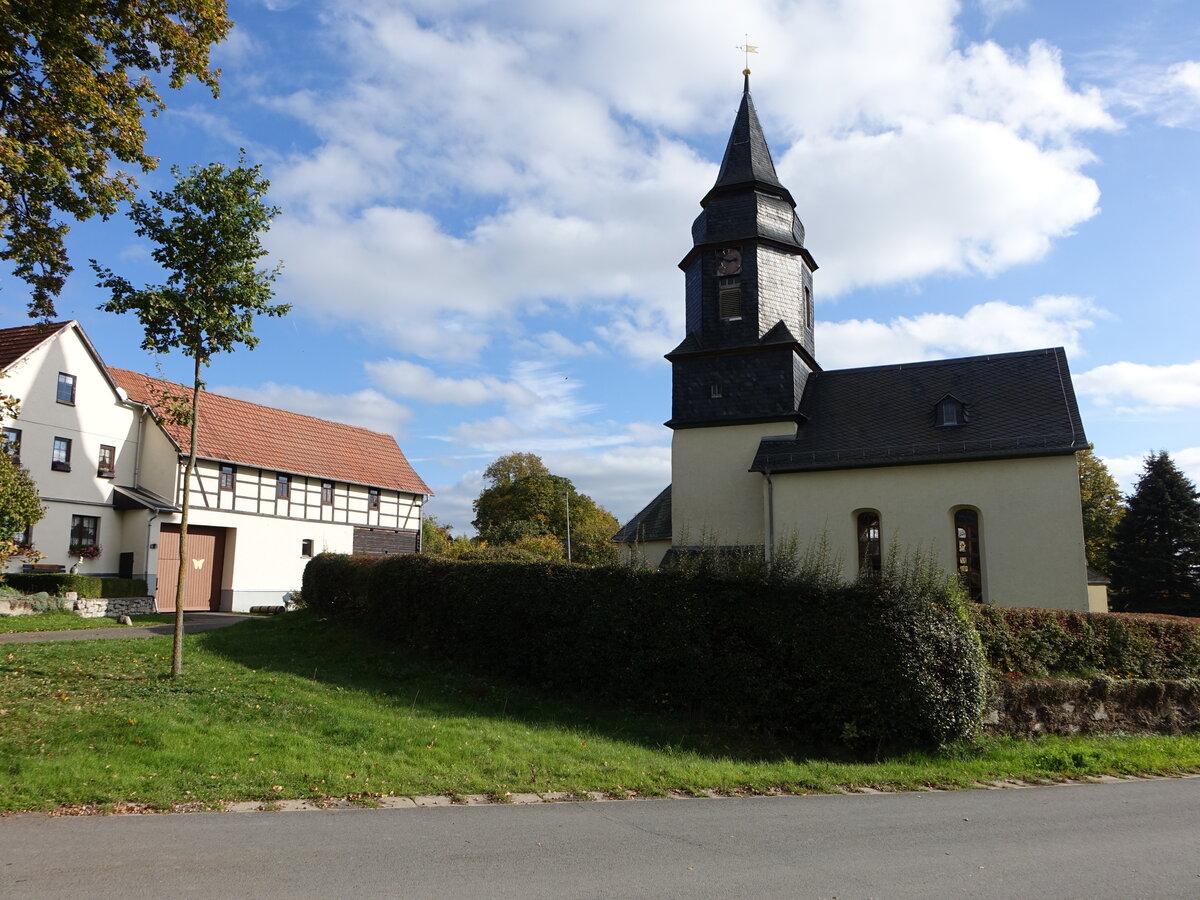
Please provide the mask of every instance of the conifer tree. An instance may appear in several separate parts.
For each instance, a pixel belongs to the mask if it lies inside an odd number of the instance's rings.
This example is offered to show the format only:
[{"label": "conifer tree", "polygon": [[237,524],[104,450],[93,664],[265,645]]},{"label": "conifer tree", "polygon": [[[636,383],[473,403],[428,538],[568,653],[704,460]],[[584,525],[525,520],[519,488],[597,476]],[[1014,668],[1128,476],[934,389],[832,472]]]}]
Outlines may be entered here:
[{"label": "conifer tree", "polygon": [[1165,451],[1147,456],[1144,472],[1128,502],[1128,511],[1114,530],[1114,542],[1110,553],[1112,585],[1119,608],[1132,611],[1200,614],[1200,497],[1195,486],[1175,465]]}]

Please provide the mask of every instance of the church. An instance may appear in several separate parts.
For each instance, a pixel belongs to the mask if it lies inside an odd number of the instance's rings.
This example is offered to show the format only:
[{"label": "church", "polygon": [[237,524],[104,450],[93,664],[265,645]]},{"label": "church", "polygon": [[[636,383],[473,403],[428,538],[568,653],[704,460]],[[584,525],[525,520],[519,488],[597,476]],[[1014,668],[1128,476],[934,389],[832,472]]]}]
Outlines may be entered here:
[{"label": "church", "polygon": [[973,601],[1005,606],[1105,611],[1104,589],[1089,593],[1075,452],[1088,448],[1063,348],[825,371],[818,363],[814,331],[814,257],[805,246],[805,232],[789,190],[779,180],[752,101],[747,70],[743,94],[716,182],[701,201],[702,210],[692,225],[692,246],[679,265],[685,276],[686,337],[667,357],[672,367],[672,482],[615,535],[625,561],[657,567],[668,553],[698,546],[762,546],[768,556],[784,545],[804,549],[821,542],[851,577],[864,568],[880,569],[891,552],[931,552],[945,570],[957,572]]}]

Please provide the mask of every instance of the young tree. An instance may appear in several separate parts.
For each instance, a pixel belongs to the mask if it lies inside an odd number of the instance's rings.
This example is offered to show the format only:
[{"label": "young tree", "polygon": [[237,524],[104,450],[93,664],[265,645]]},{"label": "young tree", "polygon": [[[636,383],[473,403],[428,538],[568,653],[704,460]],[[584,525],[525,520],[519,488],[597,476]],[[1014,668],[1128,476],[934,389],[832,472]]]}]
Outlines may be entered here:
[{"label": "young tree", "polygon": [[175,632],[171,672],[174,677],[181,673],[186,545],[192,474],[195,466],[197,429],[200,418],[201,367],[209,365],[214,354],[231,352],[239,344],[251,349],[259,342],[252,329],[255,315],[284,316],[291,306],[273,304],[273,283],[281,267],[259,268],[258,262],[266,253],[259,239],[279,210],[263,202],[269,185],[258,166],[247,167],[243,157],[233,169],[217,164],[190,168],[186,174],[173,167],[176,182],[173,190],[152,192],[153,203],[135,202],[130,213],[138,234],[156,244],[152,256],[169,275],[164,284],[135,288],[130,282],[92,261],[100,286],[111,292],[111,299],[99,308],[112,313],[134,312],[146,331],[142,347],[158,354],[178,350],[195,362],[191,400],[184,414],[190,427],[189,455],[185,470],[180,537],[180,561],[177,582]]},{"label": "young tree", "polygon": [[615,518],[587,495],[578,493],[569,479],[551,474],[539,456],[527,453],[512,453],[499,458],[486,469],[484,475],[487,486],[474,502],[476,517],[473,523],[478,530],[481,538],[491,544],[518,544],[547,534],[565,542],[566,534],[567,501],[569,496],[572,551],[573,560],[588,564],[604,564],[616,561],[616,549],[610,540],[620,527]]},{"label": "young tree", "polygon": [[1114,541],[1110,552],[1112,585],[1121,607],[1127,610],[1196,613],[1200,612],[1200,497],[1193,483],[1181,473],[1166,452],[1147,456],[1144,472],[1128,502],[1128,511],[1114,529]]},{"label": "young tree", "polygon": [[113,214],[118,204],[133,198],[134,178],[113,166],[114,159],[149,171],[157,160],[145,152],[144,115],[157,115],[164,105],[148,72],[168,72],[169,87],[179,89],[192,76],[218,95],[218,72],[209,69],[209,47],[225,38],[232,25],[227,16],[225,0],[144,0],[134,3],[93,0],[6,0],[0,7],[0,257],[12,263],[14,274],[31,286],[30,315],[47,320],[55,315],[54,302],[71,270],[64,243],[68,227],[57,217],[62,212],[78,220]]},{"label": "young tree", "polygon": [[1113,538],[1113,531],[1125,512],[1125,508],[1119,486],[1102,460],[1094,455],[1092,449],[1077,452],[1081,502],[1086,555],[1088,565],[1107,575],[1110,570],[1109,553]]},{"label": "young tree", "polygon": [[25,533],[44,516],[44,509],[40,503],[36,485],[26,470],[19,467],[11,454],[0,447],[0,575],[11,559],[24,557],[34,559],[42,557],[27,544],[13,540],[14,536]]}]

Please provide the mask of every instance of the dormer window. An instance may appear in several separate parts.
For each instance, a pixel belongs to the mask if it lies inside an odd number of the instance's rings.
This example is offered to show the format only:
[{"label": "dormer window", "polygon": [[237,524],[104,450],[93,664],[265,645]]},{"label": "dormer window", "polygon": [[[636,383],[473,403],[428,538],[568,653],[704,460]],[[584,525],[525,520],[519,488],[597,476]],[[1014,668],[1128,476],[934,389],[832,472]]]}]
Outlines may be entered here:
[{"label": "dormer window", "polygon": [[956,426],[966,424],[968,418],[965,404],[954,396],[948,394],[938,401],[935,411],[935,426],[940,427]]}]

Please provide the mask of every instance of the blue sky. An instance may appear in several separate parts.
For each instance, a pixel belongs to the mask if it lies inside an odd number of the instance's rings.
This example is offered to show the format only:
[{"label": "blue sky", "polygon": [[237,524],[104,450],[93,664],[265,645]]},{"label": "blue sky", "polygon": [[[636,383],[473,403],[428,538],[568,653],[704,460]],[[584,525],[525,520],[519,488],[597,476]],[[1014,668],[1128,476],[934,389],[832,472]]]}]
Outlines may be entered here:
[{"label": "blue sky", "polygon": [[[816,261],[817,358],[827,369],[1065,345],[1089,438],[1128,490],[1148,450],[1168,450],[1195,481],[1200,478],[1200,309],[1197,274],[1200,238],[1200,8],[1191,0],[1060,2],[909,0],[745,0],[734,7],[701,0],[564,4],[559,0],[287,1],[231,2],[236,31],[215,53],[224,77],[219,101],[194,86],[168,96],[169,111],[150,123],[150,148],[164,163],[141,186],[168,187],[168,166],[235,160],[239,146],[266,170],[280,214],[267,241],[284,266],[276,299],[295,305],[289,318],[260,323],[258,349],[215,359],[207,383],[218,392],[392,433],[436,494],[427,511],[467,532],[482,469],[501,452],[532,450],[624,521],[669,482],[670,371],[662,356],[683,338],[683,281],[676,265],[690,247],[689,226],[712,182],[740,98],[743,33],[760,49],[751,59],[753,95],[782,180],[792,191]],[[123,219],[76,225],[69,241],[78,268],[59,303],[60,316],[79,319],[109,364],[187,379],[183,358],[149,359],[135,321],[104,315],[86,260],[92,256],[137,282],[158,280],[148,250]],[[22,287],[5,279],[0,326],[24,324]]]}]

